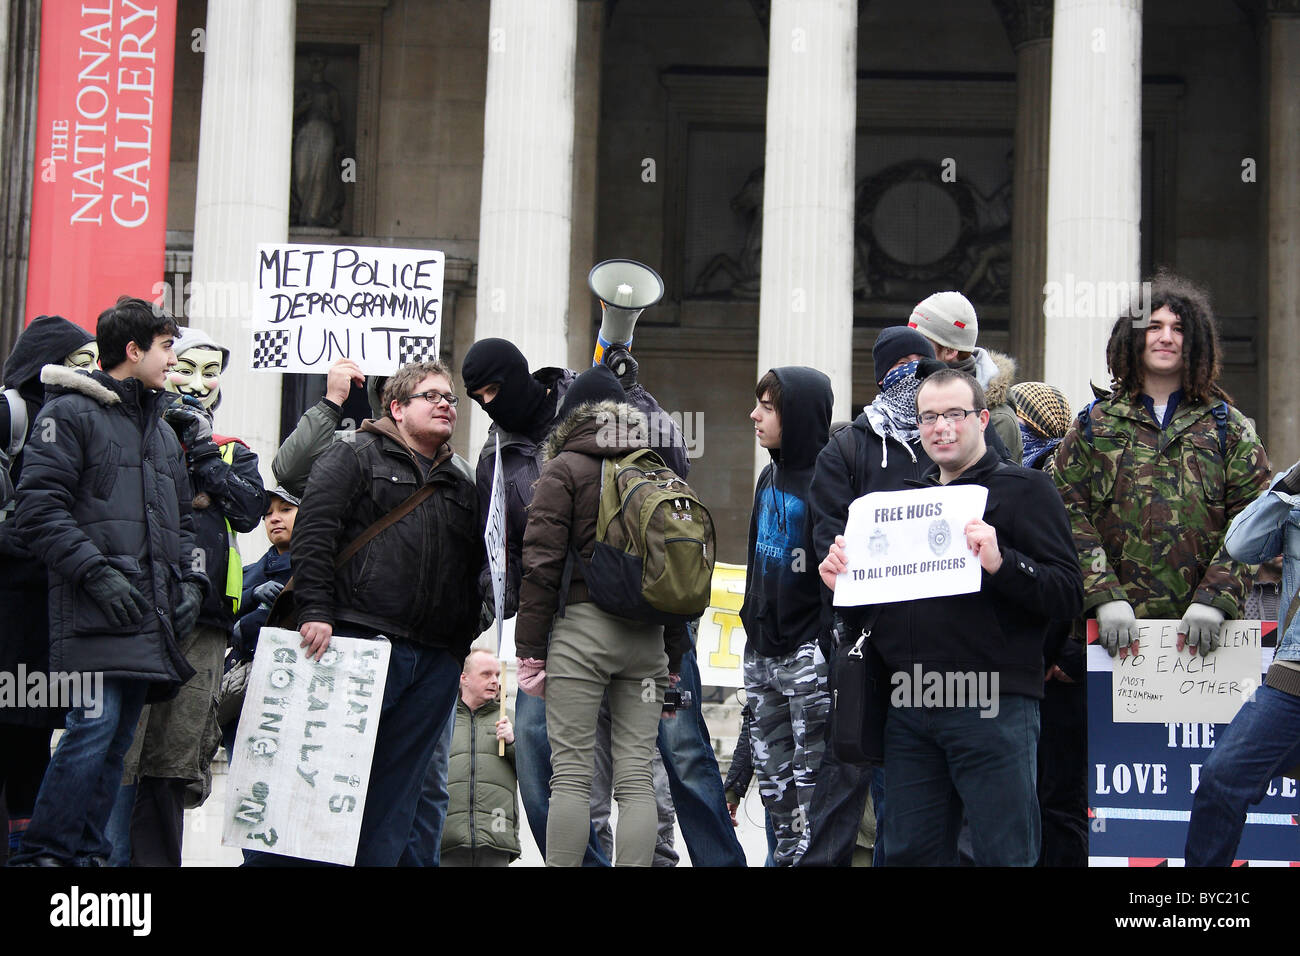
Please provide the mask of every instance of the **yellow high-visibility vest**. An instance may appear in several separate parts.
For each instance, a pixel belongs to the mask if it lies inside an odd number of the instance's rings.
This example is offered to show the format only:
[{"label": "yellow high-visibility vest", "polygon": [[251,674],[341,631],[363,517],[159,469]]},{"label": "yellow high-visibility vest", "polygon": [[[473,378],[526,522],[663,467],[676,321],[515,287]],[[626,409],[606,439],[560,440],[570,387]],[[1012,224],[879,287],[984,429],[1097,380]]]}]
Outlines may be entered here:
[{"label": "yellow high-visibility vest", "polygon": [[[242,562],[236,535],[228,519],[224,519],[228,547],[225,597],[231,601],[232,613],[237,615],[241,604],[243,575]],[[230,441],[220,447],[220,457],[228,464],[233,464],[234,448],[238,442]]]}]

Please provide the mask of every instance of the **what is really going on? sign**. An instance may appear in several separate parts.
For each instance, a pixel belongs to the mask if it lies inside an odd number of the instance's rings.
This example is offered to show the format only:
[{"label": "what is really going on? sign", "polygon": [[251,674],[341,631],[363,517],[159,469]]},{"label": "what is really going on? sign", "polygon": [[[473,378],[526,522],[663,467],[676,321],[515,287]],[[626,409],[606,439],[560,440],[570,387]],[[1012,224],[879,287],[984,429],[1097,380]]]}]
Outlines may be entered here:
[{"label": "what is really going on? sign", "polygon": [[361,246],[288,244],[261,244],[257,253],[252,322],[252,370],[259,371],[321,373],[339,358],[352,358],[365,374],[390,375],[401,365],[437,358],[440,343],[445,256],[439,251]]}]

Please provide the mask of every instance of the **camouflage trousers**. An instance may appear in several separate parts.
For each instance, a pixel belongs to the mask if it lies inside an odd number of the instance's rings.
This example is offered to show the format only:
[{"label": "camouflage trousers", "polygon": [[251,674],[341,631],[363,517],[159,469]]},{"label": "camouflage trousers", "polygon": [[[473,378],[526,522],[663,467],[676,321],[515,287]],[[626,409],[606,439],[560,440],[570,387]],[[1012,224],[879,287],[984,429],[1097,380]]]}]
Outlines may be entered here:
[{"label": "camouflage trousers", "polygon": [[769,812],[776,839],[774,861],[777,866],[793,866],[809,846],[808,820],[815,780],[825,748],[824,732],[830,709],[827,665],[818,643],[810,642],[782,657],[765,657],[746,647],[743,664],[746,693],[754,703],[751,737],[754,771],[764,805]]}]

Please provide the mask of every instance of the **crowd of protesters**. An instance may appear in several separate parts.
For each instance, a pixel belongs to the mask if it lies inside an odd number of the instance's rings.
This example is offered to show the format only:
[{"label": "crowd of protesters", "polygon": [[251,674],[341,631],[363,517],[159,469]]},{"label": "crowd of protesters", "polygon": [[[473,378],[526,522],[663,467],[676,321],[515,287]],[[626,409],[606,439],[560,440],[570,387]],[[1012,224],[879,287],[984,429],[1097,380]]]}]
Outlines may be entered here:
[{"label": "crowd of protesters", "polygon": [[[424,360],[377,379],[345,359],[331,368],[324,399],[307,412],[274,458],[275,489],[264,488],[256,456],[241,439],[215,431],[227,348],[139,299],[123,298],[99,316],[94,338],[64,318],[40,316],[25,329],[5,362],[0,483],[0,669],[103,675],[95,707],[0,707],[0,781],[8,809],[10,866],[180,865],[184,811],[206,799],[218,746],[231,749],[260,629],[279,615],[318,661],[337,633],[392,642],[356,860],[358,865],[506,865],[519,855],[517,795],[548,866],[671,865],[674,813],[694,866],[744,866],[734,815],[752,776],[765,806],[770,865],[1088,865],[1085,620],[1112,656],[1139,652],[1138,621],[1177,618],[1179,653],[1212,653],[1224,620],[1254,615],[1281,618],[1279,652],[1256,699],[1244,705],[1201,772],[1184,855],[1190,864],[1230,864],[1247,814],[1272,777],[1300,763],[1300,569],[1290,557],[1253,587],[1247,565],[1300,554],[1300,464],[1273,480],[1262,442],[1219,384],[1220,348],[1207,294],[1186,279],[1160,272],[1150,284],[1149,315],[1115,321],[1106,352],[1111,384],[1080,410],[1048,382],[1016,382],[1014,361],[979,346],[976,310],[959,292],[937,292],[877,337],[872,354],[878,394],[851,422],[832,423],[832,382],[811,367],[773,367],[757,380],[751,417],[757,442],[771,456],[753,491],[743,603],[745,718],[731,773],[724,785],[703,717],[692,621],[657,622],[619,615],[592,597],[605,464],[645,445],[682,480],[691,466],[679,428],[641,384],[631,355],[586,370],[530,369],[525,355],[501,338],[475,342],[460,368],[466,391],[493,422],[476,466],[451,451],[460,403],[448,365]],[[984,515],[950,531],[980,571],[978,591],[853,607],[833,603],[849,561],[848,506],[866,494],[953,485],[986,488]],[[513,713],[496,707],[505,674],[494,654],[470,648],[497,614],[491,564],[483,541],[495,476],[505,490],[504,617],[514,617],[520,690]],[[890,674],[992,674],[995,701],[889,701]],[[235,541],[262,520],[271,549],[245,567]],[[344,402],[364,388],[372,417],[345,429]],[[303,865],[311,861],[246,850],[245,865]],[[615,838],[606,824],[611,796],[619,811]],[[674,712],[678,689],[698,704]],[[630,425],[610,441],[607,420]]]}]

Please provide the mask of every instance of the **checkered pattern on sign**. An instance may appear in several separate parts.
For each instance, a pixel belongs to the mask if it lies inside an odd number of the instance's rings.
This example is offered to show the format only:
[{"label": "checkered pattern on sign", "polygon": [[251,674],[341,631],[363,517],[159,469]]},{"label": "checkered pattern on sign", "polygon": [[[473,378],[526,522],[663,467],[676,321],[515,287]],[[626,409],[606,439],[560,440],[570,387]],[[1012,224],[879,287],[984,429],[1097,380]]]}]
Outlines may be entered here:
[{"label": "checkered pattern on sign", "polygon": [[290,335],[289,330],[269,330],[253,332],[253,356],[252,365],[253,369],[284,367],[288,365],[289,355],[288,351]]},{"label": "checkered pattern on sign", "polygon": [[438,341],[437,337],[421,336],[399,336],[399,366],[419,362],[434,360],[438,359]]}]

